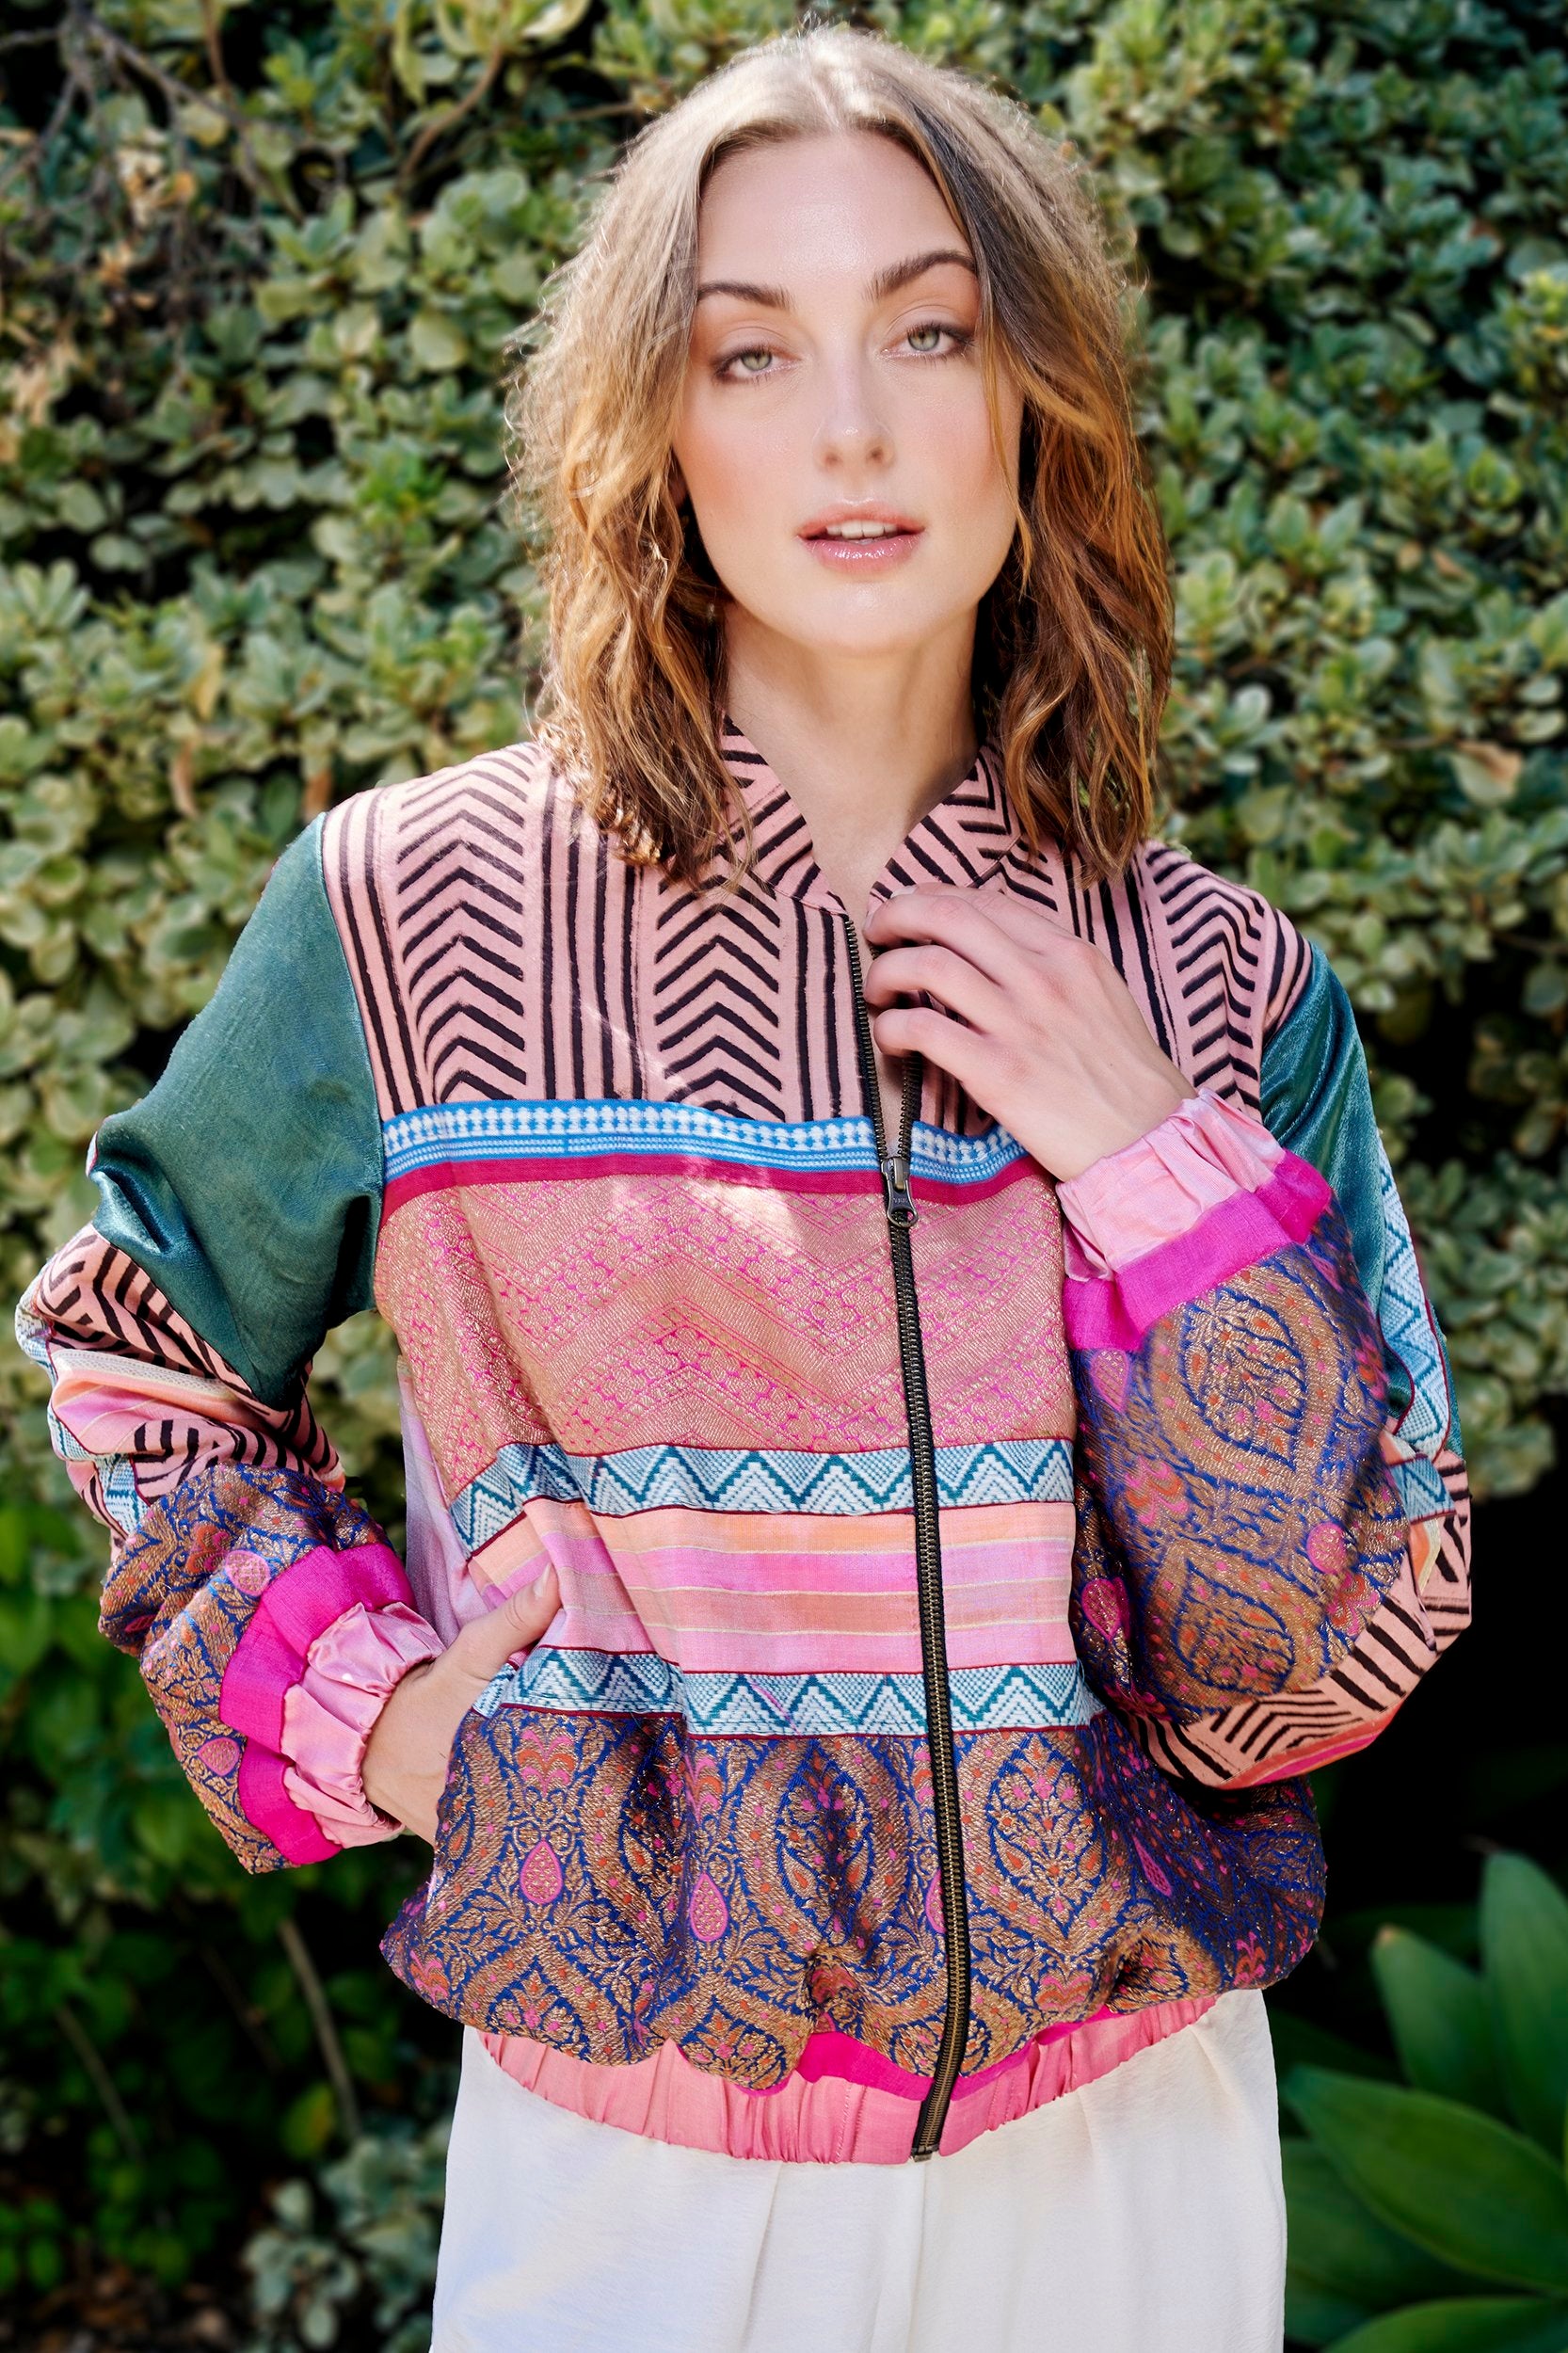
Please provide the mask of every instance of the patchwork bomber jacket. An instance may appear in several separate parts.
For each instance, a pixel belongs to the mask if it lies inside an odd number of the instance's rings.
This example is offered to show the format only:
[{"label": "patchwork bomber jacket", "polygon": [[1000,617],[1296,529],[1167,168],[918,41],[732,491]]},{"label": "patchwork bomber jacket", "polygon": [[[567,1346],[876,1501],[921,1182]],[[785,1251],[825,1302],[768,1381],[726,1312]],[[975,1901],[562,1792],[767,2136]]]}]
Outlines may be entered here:
[{"label": "patchwork bomber jacket", "polygon": [[[1151,841],[1112,886],[1026,847],[989,752],[908,837],[872,895],[940,880],[1037,905],[1110,956],[1193,1093],[1151,1134],[1059,1185],[939,1069],[906,1087],[907,1176],[868,1077],[857,945],[792,798],[729,727],[722,744],[755,828],[755,863],[728,897],[626,863],[530,744],[351,799],[285,853],[216,994],[142,1103],[105,1121],[94,1146],[98,1213],[28,1288],[19,1328],[51,1378],[56,1447],[113,1540],[102,1625],[139,1665],[200,1800],[249,1870],[312,1863],[395,1830],[363,1797],[359,1762],[386,1693],[468,1620],[554,1562],[562,1607],[541,1640],[488,1688],[454,1741],[431,1873],[385,1938],[392,1970],[539,2094],[648,2136],[747,2155],[888,2161],[959,2146],[1192,2022],[1226,1989],[1281,1978],[1315,1936],[1323,1865],[1304,1771],[1375,1737],[1468,1615],[1468,1503],[1448,1362],[1376,1127],[1349,1001],[1325,960],[1261,897]],[[408,1481],[406,1560],[350,1497],[304,1382],[322,1335],[374,1301],[398,1340]]]}]

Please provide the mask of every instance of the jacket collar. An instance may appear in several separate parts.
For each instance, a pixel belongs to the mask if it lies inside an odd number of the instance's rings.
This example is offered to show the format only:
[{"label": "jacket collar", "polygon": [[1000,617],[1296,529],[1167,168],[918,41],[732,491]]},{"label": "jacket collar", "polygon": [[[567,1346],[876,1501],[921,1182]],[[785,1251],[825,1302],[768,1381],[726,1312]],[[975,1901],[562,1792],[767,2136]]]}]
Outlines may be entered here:
[{"label": "jacket collar", "polygon": [[[921,819],[886,866],[872,889],[872,902],[932,883],[972,888],[988,878],[1022,835],[1004,788],[1000,759],[993,745],[983,745],[968,774]],[[748,739],[726,716],[718,745],[750,817],[755,846],[752,872],[775,894],[843,914],[842,904],[816,865],[807,819],[794,799]]]}]

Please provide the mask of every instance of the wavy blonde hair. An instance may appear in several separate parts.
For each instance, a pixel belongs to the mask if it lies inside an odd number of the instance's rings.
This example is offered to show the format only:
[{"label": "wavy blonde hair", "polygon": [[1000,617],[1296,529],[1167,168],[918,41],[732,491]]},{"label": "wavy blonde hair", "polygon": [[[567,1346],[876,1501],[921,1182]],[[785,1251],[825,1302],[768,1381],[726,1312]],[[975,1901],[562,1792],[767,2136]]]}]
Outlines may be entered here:
[{"label": "wavy blonde hair", "polygon": [[1128,282],[1075,151],[1047,137],[1015,103],[869,32],[820,26],[747,50],[632,139],[608,181],[584,246],[550,281],[509,388],[506,417],[519,513],[540,533],[550,626],[536,727],[584,805],[631,856],[697,881],[746,822],[716,744],[726,689],[718,594],[694,523],[677,508],[671,457],[695,306],[698,213],[704,186],[722,159],[756,145],[834,132],[870,132],[896,141],[928,171],[975,256],[981,294],[980,349],[994,416],[998,369],[1011,373],[1024,402],[1016,530],[1005,566],[980,608],[973,679],[976,725],[999,747],[1010,799],[1032,848],[1048,829],[1096,878],[1120,873],[1152,824],[1157,734],[1171,676],[1171,612],[1166,547],[1135,429]]}]

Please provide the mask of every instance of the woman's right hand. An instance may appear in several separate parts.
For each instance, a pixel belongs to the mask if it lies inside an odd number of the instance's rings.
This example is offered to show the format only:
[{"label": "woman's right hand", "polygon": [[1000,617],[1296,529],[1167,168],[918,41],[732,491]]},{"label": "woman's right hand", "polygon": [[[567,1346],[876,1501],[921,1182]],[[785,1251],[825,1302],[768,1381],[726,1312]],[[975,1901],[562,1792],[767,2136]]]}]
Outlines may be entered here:
[{"label": "woman's right hand", "polygon": [[464,1625],[440,1657],[409,1670],[396,1685],[371,1731],[360,1771],[365,1794],[376,1808],[434,1845],[439,1805],[445,1785],[453,1744],[463,1719],[483,1691],[516,1654],[532,1648],[561,1606],[556,1573],[551,1565],[533,1585],[519,1590],[485,1616]]}]

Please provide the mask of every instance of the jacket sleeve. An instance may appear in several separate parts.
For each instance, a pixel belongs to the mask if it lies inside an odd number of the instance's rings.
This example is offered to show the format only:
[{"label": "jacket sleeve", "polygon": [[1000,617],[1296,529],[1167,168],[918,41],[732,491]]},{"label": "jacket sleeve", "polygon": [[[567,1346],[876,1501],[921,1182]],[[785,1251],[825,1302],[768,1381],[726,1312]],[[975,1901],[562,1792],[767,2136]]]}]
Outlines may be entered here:
[{"label": "jacket sleeve", "polygon": [[1264,1048],[1260,1121],[1203,1088],[1147,1136],[1060,1186],[1068,1268],[1064,1301],[1079,1416],[1073,1625],[1087,1675],[1105,1700],[1129,1716],[1149,1753],[1167,1770],[1234,1787],[1301,1773],[1370,1742],[1469,1618],[1469,1502],[1448,1359],[1374,1117],[1366,1066],[1348,998],[1324,957],[1314,951],[1303,987]]},{"label": "jacket sleeve", "polygon": [[342,1471],[306,1396],[308,1362],[327,1329],[368,1304],[381,1188],[380,1125],[358,1007],[321,876],[319,823],[282,856],[210,1003],[179,1040],[164,1076],[141,1103],[104,1123],[88,1164],[101,1199],[92,1223],[57,1252],[30,1285],[17,1314],[20,1338],[52,1378],[51,1434],[81,1496],[111,1533],[102,1631],[135,1656],[184,1771],[216,1824],[250,1871],[312,1862],[398,1830],[365,1801],[360,1769],[370,1728],[398,1678],[442,1645],[414,1607],[402,1565],[364,1511],[344,1495]]}]

